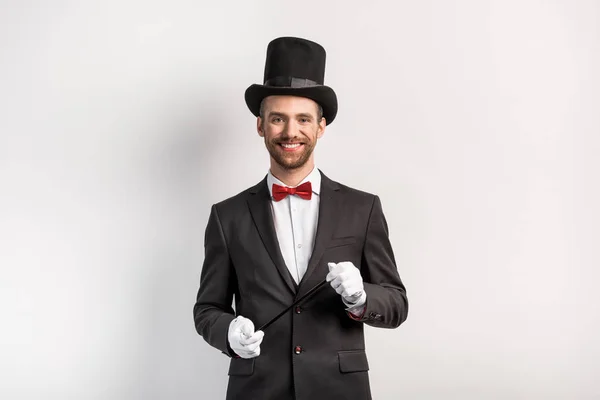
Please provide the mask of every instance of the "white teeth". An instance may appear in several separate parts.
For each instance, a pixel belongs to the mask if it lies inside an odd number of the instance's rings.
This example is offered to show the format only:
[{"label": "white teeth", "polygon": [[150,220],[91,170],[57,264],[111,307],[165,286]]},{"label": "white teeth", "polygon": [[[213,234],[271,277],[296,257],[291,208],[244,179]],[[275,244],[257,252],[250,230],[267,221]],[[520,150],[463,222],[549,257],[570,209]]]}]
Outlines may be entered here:
[{"label": "white teeth", "polygon": [[301,145],[299,144],[301,143],[289,144],[284,144],[282,143],[281,145],[286,148],[295,148]]}]

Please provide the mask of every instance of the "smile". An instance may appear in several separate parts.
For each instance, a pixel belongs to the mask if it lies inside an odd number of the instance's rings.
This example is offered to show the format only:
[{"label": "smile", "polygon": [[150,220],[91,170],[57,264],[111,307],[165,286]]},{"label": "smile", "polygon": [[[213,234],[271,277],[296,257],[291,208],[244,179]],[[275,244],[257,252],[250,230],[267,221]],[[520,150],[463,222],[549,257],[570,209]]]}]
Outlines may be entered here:
[{"label": "smile", "polygon": [[284,151],[288,152],[292,152],[296,151],[302,147],[303,145],[303,143],[280,143],[278,144],[282,147]]}]

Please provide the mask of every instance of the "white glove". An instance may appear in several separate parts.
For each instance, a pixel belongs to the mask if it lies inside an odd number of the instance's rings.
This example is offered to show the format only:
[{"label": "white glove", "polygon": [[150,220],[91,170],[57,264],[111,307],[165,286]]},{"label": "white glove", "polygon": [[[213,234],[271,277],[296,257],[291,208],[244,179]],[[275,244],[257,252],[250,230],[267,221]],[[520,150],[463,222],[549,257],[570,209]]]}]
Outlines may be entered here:
[{"label": "white glove", "polygon": [[249,319],[242,316],[239,316],[230,322],[228,333],[228,340],[232,350],[241,357],[246,359],[256,357],[260,354],[260,345],[263,339],[264,333],[263,331],[254,331],[255,328],[253,322]]},{"label": "white glove", "polygon": [[356,268],[352,262],[347,261],[336,264],[332,262],[328,263],[329,271],[330,271],[326,277],[326,279],[337,293],[341,295],[344,302],[348,307],[356,307],[364,305],[366,301],[366,293],[364,290],[363,280],[358,268]]}]

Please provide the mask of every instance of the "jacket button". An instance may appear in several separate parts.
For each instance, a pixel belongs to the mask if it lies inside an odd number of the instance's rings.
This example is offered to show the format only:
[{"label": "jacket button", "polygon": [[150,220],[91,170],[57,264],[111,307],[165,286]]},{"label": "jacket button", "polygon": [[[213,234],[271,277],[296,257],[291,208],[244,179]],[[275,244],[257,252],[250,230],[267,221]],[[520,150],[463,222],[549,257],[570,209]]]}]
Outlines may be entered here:
[{"label": "jacket button", "polygon": [[295,309],[295,313],[298,314],[300,314],[302,311],[301,307],[299,306],[298,305]]},{"label": "jacket button", "polygon": [[300,354],[302,351],[302,347],[300,346],[296,346],[294,350],[295,352],[295,354]]}]

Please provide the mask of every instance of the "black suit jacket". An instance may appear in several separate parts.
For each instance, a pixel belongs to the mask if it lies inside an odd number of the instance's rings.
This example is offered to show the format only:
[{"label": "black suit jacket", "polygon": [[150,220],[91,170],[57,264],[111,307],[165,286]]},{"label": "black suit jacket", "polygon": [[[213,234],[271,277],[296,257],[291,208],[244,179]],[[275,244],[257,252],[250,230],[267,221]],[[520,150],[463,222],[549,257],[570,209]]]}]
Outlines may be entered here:
[{"label": "black suit jacket", "polygon": [[[354,189],[330,180],[321,172],[322,177],[317,231],[312,255],[306,272],[298,286],[285,265],[278,243],[270,207],[270,196],[265,177],[261,182],[233,197],[212,206],[205,234],[205,255],[194,313],[196,329],[210,345],[231,356],[227,399],[285,400],[350,399],[371,399],[363,330],[364,324],[386,328],[396,328],[407,318],[408,306],[405,288],[399,276],[388,234],[388,228],[378,196]],[[327,262],[351,261],[361,271],[367,296],[365,313],[359,321],[348,316],[340,296],[328,285],[266,329],[259,356],[251,359],[237,358],[228,345],[227,335],[229,324],[237,314],[252,320],[257,327],[268,321],[325,278],[328,272]],[[298,354],[295,350],[298,345],[303,350]],[[235,311],[231,306],[235,299]]]}]

